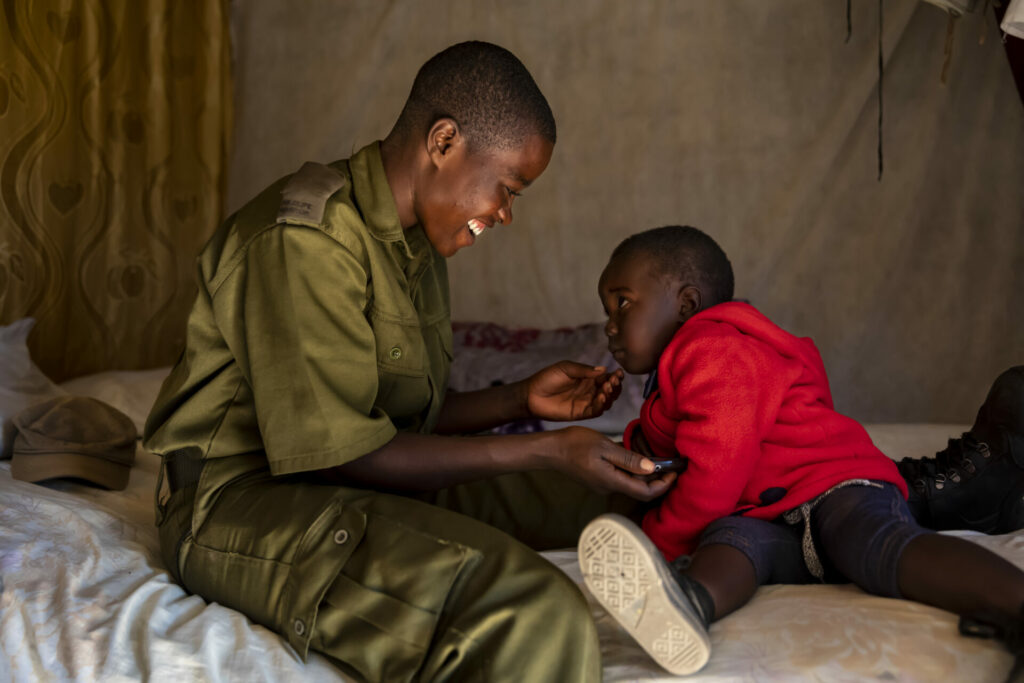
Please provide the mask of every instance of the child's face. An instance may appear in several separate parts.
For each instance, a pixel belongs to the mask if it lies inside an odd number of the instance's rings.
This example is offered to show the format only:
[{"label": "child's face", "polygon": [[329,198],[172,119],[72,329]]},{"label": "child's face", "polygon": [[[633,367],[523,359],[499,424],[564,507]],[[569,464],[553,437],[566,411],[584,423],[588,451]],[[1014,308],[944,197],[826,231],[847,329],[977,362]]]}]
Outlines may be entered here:
[{"label": "child's face", "polygon": [[608,319],[604,330],[609,339],[608,347],[617,362],[630,374],[645,374],[653,371],[663,350],[688,316],[684,313],[681,295],[682,285],[658,271],[649,257],[642,253],[615,256],[608,264],[599,279],[599,294]]}]

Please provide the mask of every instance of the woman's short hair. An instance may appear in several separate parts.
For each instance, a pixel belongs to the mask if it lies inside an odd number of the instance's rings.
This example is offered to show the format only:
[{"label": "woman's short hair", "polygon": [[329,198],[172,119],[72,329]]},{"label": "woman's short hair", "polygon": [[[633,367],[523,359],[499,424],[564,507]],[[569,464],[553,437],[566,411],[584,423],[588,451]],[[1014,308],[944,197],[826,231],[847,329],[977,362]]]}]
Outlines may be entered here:
[{"label": "woman's short hair", "polygon": [[530,136],[539,135],[553,144],[556,140],[556,129],[553,115],[546,99],[521,61],[507,49],[487,42],[471,41],[454,45],[433,56],[420,68],[397,124],[403,132],[424,133],[440,118],[452,118],[457,122],[469,145],[476,149],[511,149],[520,145]]}]

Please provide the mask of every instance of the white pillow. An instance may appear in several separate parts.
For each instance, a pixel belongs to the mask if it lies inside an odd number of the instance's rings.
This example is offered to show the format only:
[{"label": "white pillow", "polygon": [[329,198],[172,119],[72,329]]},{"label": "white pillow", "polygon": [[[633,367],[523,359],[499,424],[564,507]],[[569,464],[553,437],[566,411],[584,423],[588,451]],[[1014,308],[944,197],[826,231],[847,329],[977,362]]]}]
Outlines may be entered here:
[{"label": "white pillow", "polygon": [[54,383],[32,362],[26,343],[27,337],[36,322],[34,318],[24,318],[5,326],[0,326],[0,420],[2,427],[0,434],[0,459],[9,458],[15,430],[11,419],[22,410],[30,406],[67,393]]}]

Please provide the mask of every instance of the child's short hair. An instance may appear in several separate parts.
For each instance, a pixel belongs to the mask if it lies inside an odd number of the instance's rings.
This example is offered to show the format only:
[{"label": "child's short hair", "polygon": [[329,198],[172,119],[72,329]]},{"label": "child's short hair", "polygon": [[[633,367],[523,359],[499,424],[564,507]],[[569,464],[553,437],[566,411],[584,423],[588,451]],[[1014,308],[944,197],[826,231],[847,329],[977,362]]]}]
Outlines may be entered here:
[{"label": "child's short hair", "polygon": [[619,244],[613,252],[612,257],[642,253],[652,259],[662,273],[679,281],[697,285],[701,291],[703,308],[732,300],[734,293],[734,276],[730,261],[719,245],[708,235],[695,227],[673,225],[651,229],[632,235]]}]

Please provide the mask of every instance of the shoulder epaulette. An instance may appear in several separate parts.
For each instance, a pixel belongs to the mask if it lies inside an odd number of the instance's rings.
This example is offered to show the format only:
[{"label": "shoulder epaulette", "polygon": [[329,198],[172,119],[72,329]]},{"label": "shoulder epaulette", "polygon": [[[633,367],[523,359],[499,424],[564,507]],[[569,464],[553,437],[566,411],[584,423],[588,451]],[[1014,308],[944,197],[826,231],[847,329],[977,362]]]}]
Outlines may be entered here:
[{"label": "shoulder epaulette", "polygon": [[282,190],[282,199],[277,216],[277,222],[293,223],[315,227],[322,226],[326,204],[329,198],[346,184],[346,178],[333,168],[317,162],[306,162],[288,181]]}]

